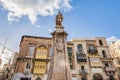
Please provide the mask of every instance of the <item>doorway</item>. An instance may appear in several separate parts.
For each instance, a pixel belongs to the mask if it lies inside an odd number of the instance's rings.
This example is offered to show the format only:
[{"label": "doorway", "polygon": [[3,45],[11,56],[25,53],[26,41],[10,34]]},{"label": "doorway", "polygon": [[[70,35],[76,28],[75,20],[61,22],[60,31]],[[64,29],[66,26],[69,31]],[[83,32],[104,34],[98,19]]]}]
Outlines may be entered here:
[{"label": "doorway", "polygon": [[19,80],[31,80],[31,78],[22,78]]}]

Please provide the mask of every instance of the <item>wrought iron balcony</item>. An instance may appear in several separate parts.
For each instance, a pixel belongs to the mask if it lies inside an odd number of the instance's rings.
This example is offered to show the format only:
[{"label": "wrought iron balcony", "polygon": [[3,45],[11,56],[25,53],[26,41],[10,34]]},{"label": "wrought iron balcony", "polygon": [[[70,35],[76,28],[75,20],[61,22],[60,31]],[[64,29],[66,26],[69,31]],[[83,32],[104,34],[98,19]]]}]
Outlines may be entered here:
[{"label": "wrought iron balcony", "polygon": [[88,50],[87,50],[89,54],[97,54],[98,53],[97,49],[92,50],[90,49]]},{"label": "wrought iron balcony", "polygon": [[102,57],[104,58],[100,58],[102,62],[107,61],[113,61],[114,58],[106,57]]},{"label": "wrought iron balcony", "polygon": [[82,76],[87,76],[88,72],[87,74],[87,69],[83,69],[85,70],[80,70],[80,73],[78,73]]},{"label": "wrought iron balcony", "polygon": [[108,76],[113,75],[115,75],[115,72],[111,71],[110,71],[106,72],[107,77]]},{"label": "wrought iron balcony", "polygon": [[87,59],[86,54],[77,54],[77,61],[80,62],[87,62]]}]

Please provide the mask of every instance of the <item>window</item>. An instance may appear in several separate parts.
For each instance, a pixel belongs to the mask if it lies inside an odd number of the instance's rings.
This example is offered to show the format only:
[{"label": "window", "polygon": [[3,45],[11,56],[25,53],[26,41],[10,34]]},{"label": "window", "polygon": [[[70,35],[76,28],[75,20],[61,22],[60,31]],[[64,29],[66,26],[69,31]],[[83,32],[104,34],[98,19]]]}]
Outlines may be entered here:
[{"label": "window", "polygon": [[73,65],[72,60],[69,60],[70,65],[70,69],[73,69]]},{"label": "window", "polygon": [[102,46],[103,45],[102,40],[99,40],[99,44]]},{"label": "window", "polygon": [[90,51],[91,50],[95,50],[95,46],[89,46]]},{"label": "window", "polygon": [[81,66],[81,70],[84,70],[84,66]]},{"label": "window", "polygon": [[107,57],[106,53],[103,49],[102,52],[104,58]]},{"label": "window", "polygon": [[112,75],[110,75],[109,78],[109,80],[115,80],[114,76]]},{"label": "window", "polygon": [[73,65],[72,54],[72,47],[67,47],[68,53],[69,62],[70,66],[70,69],[73,69]]},{"label": "window", "polygon": [[48,57],[48,51],[46,47],[42,46],[41,46],[36,49],[36,53],[35,57],[41,59],[47,59]]},{"label": "window", "polygon": [[78,51],[82,52],[83,48],[82,50],[82,45],[78,45],[78,47],[77,45]]},{"label": "window", "polygon": [[81,80],[87,80],[86,77],[82,77]]},{"label": "window", "polygon": [[26,78],[22,77],[22,78],[19,79],[21,80],[31,80],[31,78]]},{"label": "window", "polygon": [[93,54],[97,54],[97,48],[93,45],[88,45],[88,53]]},{"label": "window", "polygon": [[72,56],[72,48],[70,47],[66,48],[68,49],[68,56]]},{"label": "window", "polygon": [[108,62],[103,63],[105,64],[105,67],[109,67],[109,66]]},{"label": "window", "polygon": [[95,50],[95,46],[94,45],[90,45],[89,47],[89,51],[90,50],[94,51]]},{"label": "window", "polygon": [[30,69],[31,64],[29,60],[26,65],[26,68],[29,69]]},{"label": "window", "polygon": [[30,44],[29,51],[29,56],[33,56],[35,47],[34,44]]},{"label": "window", "polygon": [[86,54],[77,54],[77,59],[82,59],[86,58]]},{"label": "window", "polygon": [[46,72],[46,62],[42,61],[44,62],[39,61],[35,61],[34,66],[33,74],[34,73],[41,74],[45,74]]},{"label": "window", "polygon": [[52,52],[53,52],[52,48],[50,48],[50,55],[48,56],[52,56]]},{"label": "window", "polygon": [[72,53],[72,48],[70,47],[66,48],[68,49],[68,53]]},{"label": "window", "polygon": [[99,58],[90,58],[90,62],[98,62],[98,64],[100,60],[99,59]]}]

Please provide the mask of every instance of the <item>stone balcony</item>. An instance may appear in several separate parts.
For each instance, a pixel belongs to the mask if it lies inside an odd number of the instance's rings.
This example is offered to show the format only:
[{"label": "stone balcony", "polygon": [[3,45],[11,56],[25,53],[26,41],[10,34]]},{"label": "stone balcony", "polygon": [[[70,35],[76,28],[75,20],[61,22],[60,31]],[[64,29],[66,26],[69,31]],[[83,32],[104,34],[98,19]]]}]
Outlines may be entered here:
[{"label": "stone balcony", "polygon": [[105,67],[105,71],[108,72],[106,71],[111,71],[115,72],[117,70],[113,67]]},{"label": "stone balcony", "polygon": [[85,70],[80,70],[80,73],[78,73],[82,76],[87,76],[88,72],[87,74],[87,69],[83,69]]},{"label": "stone balcony", "polygon": [[77,77],[77,70],[71,70],[72,77]]}]

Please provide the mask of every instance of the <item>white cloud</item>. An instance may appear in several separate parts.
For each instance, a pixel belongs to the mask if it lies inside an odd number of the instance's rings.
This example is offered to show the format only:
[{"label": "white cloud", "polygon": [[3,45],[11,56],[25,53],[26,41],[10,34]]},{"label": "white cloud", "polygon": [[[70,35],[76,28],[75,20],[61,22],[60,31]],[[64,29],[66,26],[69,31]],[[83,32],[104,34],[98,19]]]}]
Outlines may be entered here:
[{"label": "white cloud", "polygon": [[112,37],[107,38],[107,42],[109,46],[110,45],[116,41],[118,40],[118,38],[114,36],[110,36]]},{"label": "white cloud", "polygon": [[53,30],[49,28],[48,30],[50,33],[54,31]]},{"label": "white cloud", "polygon": [[55,14],[57,11],[61,9],[66,10],[70,10],[72,8],[70,4],[70,0],[0,0],[0,4],[2,4],[2,5],[8,12],[8,21],[12,22],[13,21],[17,21],[23,16],[28,16],[28,17],[33,24],[36,22],[37,22],[38,18],[37,16],[39,15],[42,16],[47,16]]}]

